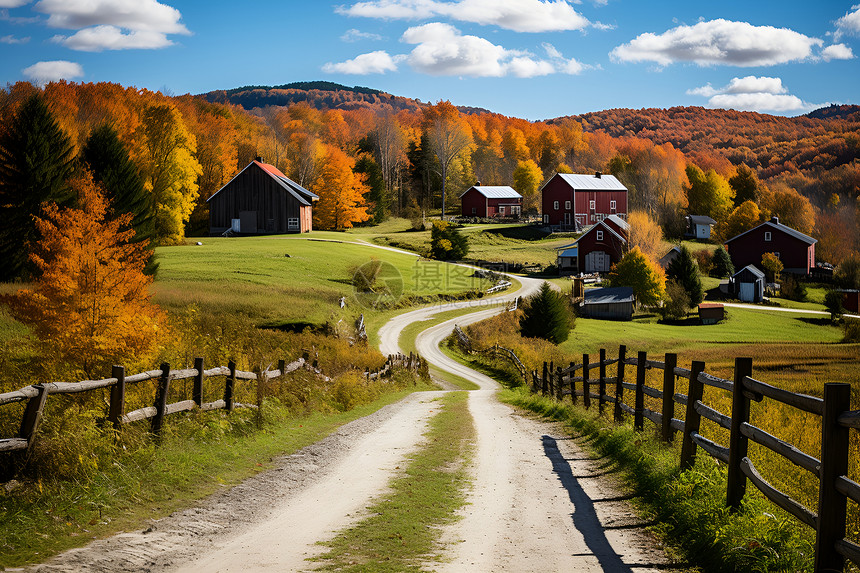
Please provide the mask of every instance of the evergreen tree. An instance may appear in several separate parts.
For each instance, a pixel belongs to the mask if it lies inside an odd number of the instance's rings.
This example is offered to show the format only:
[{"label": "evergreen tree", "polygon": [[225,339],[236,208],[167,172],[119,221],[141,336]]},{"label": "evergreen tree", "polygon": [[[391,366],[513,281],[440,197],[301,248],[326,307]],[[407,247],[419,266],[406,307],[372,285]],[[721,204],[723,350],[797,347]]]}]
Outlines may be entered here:
[{"label": "evergreen tree", "polygon": [[374,159],[368,155],[363,155],[356,161],[354,172],[365,174],[365,181],[370,190],[365,196],[365,200],[369,207],[368,211],[372,216],[372,222],[378,224],[385,220],[388,209],[388,200],[382,175],[382,171]]},{"label": "evergreen tree", "polygon": [[135,233],[132,242],[149,241],[147,249],[149,253],[145,273],[154,276],[158,266],[154,261],[154,222],[152,196],[145,190],[143,181],[114,129],[106,124],[92,131],[81,152],[81,160],[89,169],[95,182],[101,184],[112,213],[117,216],[129,212],[132,216],[129,226]]},{"label": "evergreen tree", "polygon": [[698,266],[689,249],[685,246],[681,246],[679,255],[674,258],[668,265],[666,274],[668,279],[673,280],[683,287],[689,297],[690,305],[695,306],[702,302],[704,298],[704,290],[699,275]]},{"label": "evergreen tree", "polygon": [[523,305],[523,314],[520,320],[520,331],[522,336],[526,337],[547,339],[556,345],[568,339],[572,320],[568,307],[560,294],[552,290],[548,283],[544,282],[538,292],[526,299]]},{"label": "evergreen tree", "polygon": [[23,103],[7,129],[0,136],[0,213],[3,223],[0,227],[0,258],[4,263],[0,268],[0,280],[9,280],[25,276],[29,270],[28,255],[39,236],[34,220],[47,204],[54,203],[62,206],[71,202],[73,198],[67,182],[74,170],[73,146],[68,136],[62,131],[39,94],[35,94]]},{"label": "evergreen tree", "polygon": [[732,261],[726,250],[722,247],[718,247],[715,251],[713,257],[713,271],[714,275],[720,278],[728,277],[734,275],[735,271]]}]

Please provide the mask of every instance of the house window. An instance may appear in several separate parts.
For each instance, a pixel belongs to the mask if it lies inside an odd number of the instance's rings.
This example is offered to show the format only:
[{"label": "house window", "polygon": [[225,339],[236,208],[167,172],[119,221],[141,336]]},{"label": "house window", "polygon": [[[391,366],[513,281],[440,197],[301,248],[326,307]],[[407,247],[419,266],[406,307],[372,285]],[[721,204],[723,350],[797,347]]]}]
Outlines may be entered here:
[{"label": "house window", "polygon": [[553,206],[554,210],[558,210],[559,208],[559,201],[554,201]]},{"label": "house window", "polygon": [[615,200],[611,200],[610,203],[610,209],[613,214],[616,210],[616,202]]},{"label": "house window", "polygon": [[594,200],[590,200],[589,205],[590,210],[595,210],[596,201]]},{"label": "house window", "polygon": [[598,241],[602,241],[603,239],[603,230],[597,230],[596,233],[596,240]]},{"label": "house window", "polygon": [[770,242],[771,240],[771,232],[767,231],[764,234],[764,239],[766,242]]},{"label": "house window", "polygon": [[571,201],[565,201],[565,210],[570,210],[571,208]]},{"label": "house window", "polygon": [[299,218],[288,218],[288,230],[297,230],[300,228],[299,225]]},{"label": "house window", "polygon": [[499,214],[503,216],[504,216],[505,212],[505,206],[501,206],[500,204],[499,209]]},{"label": "house window", "polygon": [[472,206],[471,211],[473,215],[477,213],[477,208]]}]

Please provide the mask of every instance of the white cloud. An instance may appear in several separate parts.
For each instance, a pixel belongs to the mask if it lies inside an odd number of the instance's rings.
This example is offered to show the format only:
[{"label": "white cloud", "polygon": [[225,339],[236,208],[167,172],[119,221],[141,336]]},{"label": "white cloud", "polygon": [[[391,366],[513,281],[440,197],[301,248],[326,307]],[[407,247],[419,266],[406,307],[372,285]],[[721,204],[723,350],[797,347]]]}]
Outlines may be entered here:
[{"label": "white cloud", "polygon": [[63,79],[68,80],[83,77],[84,73],[82,66],[74,62],[60,60],[58,61],[47,61],[39,62],[22,70],[24,76],[35,83],[42,86],[49,82],[56,81]]},{"label": "white cloud", "polygon": [[578,73],[576,60],[565,60],[555,48],[547,44],[543,46],[550,55],[550,60],[540,59],[525,51],[519,50],[509,50],[476,36],[462,34],[452,25],[441,23],[429,23],[407,29],[401,38],[403,42],[417,45],[408,56],[409,65],[417,71],[434,76],[503,77],[509,75],[520,77],[531,77],[547,75],[558,72],[571,73]]},{"label": "white cloud", "polygon": [[75,50],[88,51],[135,49],[155,49],[173,45],[172,41],[167,38],[168,34],[191,34],[181,21],[181,14],[177,9],[154,0],[41,0],[35,6],[35,10],[48,15],[47,23],[50,27],[77,30],[72,36],[56,36],[53,40]]},{"label": "white cloud", "polygon": [[821,56],[825,61],[854,59],[855,57],[851,48],[843,43],[829,45],[822,51]]},{"label": "white cloud", "polygon": [[19,38],[12,35],[8,35],[0,37],[0,43],[13,45],[16,44],[23,44],[29,42],[30,37],[25,37]]},{"label": "white cloud", "polygon": [[677,62],[691,62],[703,66],[722,64],[744,67],[757,66],[767,66],[810,59],[813,55],[812,48],[823,44],[822,40],[806,36],[788,29],[768,26],[754,26],[748,23],[719,19],[710,21],[703,21],[691,26],[681,25],[662,34],[644,33],[627,43],[613,49],[610,55],[614,62],[633,62],[652,61],[664,66]]},{"label": "white cloud", "polygon": [[363,40],[367,40],[378,41],[383,39],[382,36],[374,33],[362,32],[359,30],[354,28],[346,31],[340,38],[342,41],[351,43]]},{"label": "white cloud", "polygon": [[851,8],[852,9],[836,21],[836,32],[834,33],[834,37],[837,41],[844,35],[860,35],[860,5],[856,5]]},{"label": "white cloud", "polygon": [[0,8],[16,8],[24,5],[30,2],[30,0],[0,0]]},{"label": "white cloud", "polygon": [[359,55],[353,59],[338,63],[327,63],[322,67],[322,71],[329,73],[355,74],[359,75],[374,74],[383,74],[388,71],[397,71],[396,61],[402,59],[402,57],[393,57],[384,51],[375,51],[373,52]]},{"label": "white cloud", "polygon": [[688,95],[697,95],[709,98],[708,105],[713,108],[732,109],[743,111],[768,112],[782,113],[787,112],[808,112],[821,106],[808,103],[796,96],[788,94],[788,90],[782,83],[781,78],[748,76],[743,78],[734,78],[723,88],[716,89],[710,84],[686,91]]},{"label": "white cloud", "polygon": [[347,7],[342,5],[335,10],[339,13],[347,15],[385,19],[398,19],[417,20],[438,17],[446,17],[454,20],[487,25],[492,25],[519,32],[538,32],[579,30],[587,27],[590,23],[565,0],[461,0],[454,2],[447,2],[435,0],[364,0]]}]

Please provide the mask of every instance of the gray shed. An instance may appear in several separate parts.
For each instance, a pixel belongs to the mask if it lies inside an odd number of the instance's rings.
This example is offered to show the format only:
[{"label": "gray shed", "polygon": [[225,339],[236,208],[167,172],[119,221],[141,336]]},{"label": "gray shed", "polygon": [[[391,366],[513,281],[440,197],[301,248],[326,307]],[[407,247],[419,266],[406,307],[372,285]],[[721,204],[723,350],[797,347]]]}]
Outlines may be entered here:
[{"label": "gray shed", "polygon": [[587,318],[622,320],[631,320],[634,312],[635,300],[632,287],[609,287],[584,291],[584,299],[579,308],[580,316]]},{"label": "gray shed", "polygon": [[710,239],[711,233],[711,227],[717,223],[713,218],[705,216],[690,215],[686,217],[687,228],[684,236],[699,239]]},{"label": "gray shed", "polygon": [[764,294],[765,274],[753,265],[748,265],[732,276],[733,292],[739,300],[746,302],[762,302]]}]

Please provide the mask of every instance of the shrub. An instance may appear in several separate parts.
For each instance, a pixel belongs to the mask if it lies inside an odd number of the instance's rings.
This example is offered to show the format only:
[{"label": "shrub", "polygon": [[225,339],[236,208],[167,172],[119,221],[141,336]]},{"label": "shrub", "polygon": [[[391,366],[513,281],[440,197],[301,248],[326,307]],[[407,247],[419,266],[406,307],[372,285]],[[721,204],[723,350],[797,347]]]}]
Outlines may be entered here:
[{"label": "shrub", "polygon": [[539,292],[526,299],[523,308],[523,314],[520,320],[520,333],[525,337],[545,339],[558,344],[568,339],[572,320],[572,316],[563,297],[551,289],[549,283],[543,282]]},{"label": "shrub", "polygon": [[763,254],[761,262],[762,267],[766,275],[766,280],[769,282],[774,282],[775,278],[779,276],[783,269],[783,265],[779,258],[773,253],[768,252]]},{"label": "shrub", "polygon": [[824,298],[824,302],[825,306],[831,315],[831,321],[834,321],[845,313],[845,309],[842,304],[843,300],[842,293],[834,290],[828,290]]},{"label": "shrub", "polygon": [[696,252],[694,256],[700,272],[705,275],[709,275],[713,269],[714,265],[713,256],[711,252],[703,249]]},{"label": "shrub", "polygon": [[834,279],[837,284],[843,288],[850,289],[860,289],[860,253],[855,251],[843,260],[834,270]]},{"label": "shrub", "polygon": [[657,310],[664,320],[679,320],[685,318],[690,310],[691,306],[689,295],[682,285],[673,280],[667,282],[663,306]]},{"label": "shrub", "polygon": [[780,291],[782,297],[787,299],[801,302],[807,300],[807,290],[805,284],[791,275],[786,275],[783,279],[781,284]]},{"label": "shrub", "polygon": [[467,239],[463,236],[455,226],[448,222],[444,221],[434,221],[432,225],[431,234],[431,257],[438,260],[459,260],[464,258],[468,253],[469,248]]},{"label": "shrub", "polygon": [[849,343],[855,343],[860,342],[860,319],[846,318],[843,324],[843,337],[842,342]]}]

